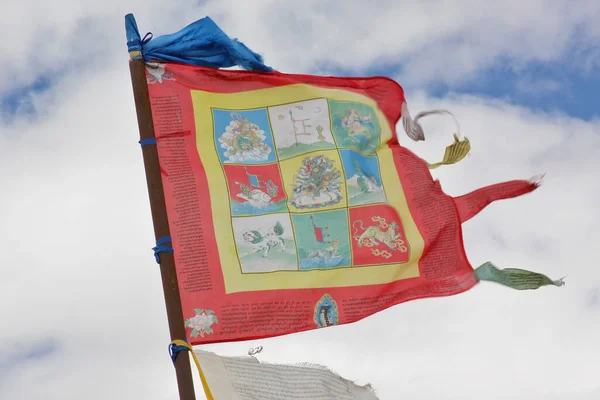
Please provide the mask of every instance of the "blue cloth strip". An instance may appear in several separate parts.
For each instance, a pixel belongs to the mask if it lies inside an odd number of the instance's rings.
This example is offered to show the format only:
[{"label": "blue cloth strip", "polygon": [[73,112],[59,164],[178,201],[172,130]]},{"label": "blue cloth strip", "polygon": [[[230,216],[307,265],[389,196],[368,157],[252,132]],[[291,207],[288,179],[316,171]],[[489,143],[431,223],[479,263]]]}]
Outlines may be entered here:
[{"label": "blue cloth strip", "polygon": [[173,363],[175,363],[176,358],[178,353],[181,351],[185,351],[189,350],[187,347],[179,345],[177,345],[173,343],[172,342],[169,346],[169,353]]},{"label": "blue cloth strip", "polygon": [[156,138],[148,138],[146,139],[140,140],[138,143],[143,147],[147,145],[153,144],[157,144],[157,142]]},{"label": "blue cloth strip", "polygon": [[166,236],[159,238],[156,243],[156,246],[152,248],[157,263],[160,264],[160,258],[159,254],[165,252],[170,253],[174,253],[174,249],[170,246],[166,246],[165,244],[171,242],[172,241],[170,236]]},{"label": "blue cloth strip", "polygon": [[142,40],[133,14],[127,14],[125,18],[125,22],[128,51],[141,51],[144,61],[148,62],[152,61],[174,62],[214,68],[227,68],[235,66],[239,66],[247,70],[266,72],[274,71],[271,67],[264,65],[262,56],[254,52],[238,40],[229,38],[217,25],[213,20],[208,17],[203,18],[189,25],[178,32],[172,34],[160,36],[152,40],[152,34],[147,34]]}]

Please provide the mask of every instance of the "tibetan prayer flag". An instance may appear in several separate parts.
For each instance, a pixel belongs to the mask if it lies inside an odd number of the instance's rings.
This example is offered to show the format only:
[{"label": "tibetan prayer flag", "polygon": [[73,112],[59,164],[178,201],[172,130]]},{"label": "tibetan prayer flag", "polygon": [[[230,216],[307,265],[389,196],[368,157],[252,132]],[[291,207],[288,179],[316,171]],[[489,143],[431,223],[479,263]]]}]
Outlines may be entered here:
[{"label": "tibetan prayer flag", "polygon": [[[483,269],[475,273],[465,254],[460,226],[494,200],[515,197],[535,190],[537,182],[517,181],[497,184],[454,199],[445,194],[431,175],[427,163],[399,143],[395,130],[406,98],[400,85],[387,78],[337,78],[267,72],[235,71],[171,63],[147,65],[147,79],[170,229],[188,342],[196,344],[268,337],[358,321],[390,306],[414,299],[458,294],[484,279],[527,288],[560,282],[523,277],[515,272]],[[455,147],[447,151],[444,164],[464,156],[467,145],[456,138]]]},{"label": "tibetan prayer flag", "polygon": [[[428,170],[461,161],[470,150],[470,142],[456,135],[441,162],[430,164],[401,145],[395,131],[399,120],[410,138],[424,141],[424,132],[417,120],[427,115],[449,113],[444,110],[423,111],[411,119],[401,85],[384,77],[342,78],[278,73],[262,63],[262,58],[240,42],[230,38],[209,18],[199,20],[173,35],[141,40],[133,15],[126,16],[128,47],[132,60],[146,60],[146,77],[172,245],[188,343],[197,344],[269,337],[354,322],[396,304],[420,298],[446,296],[464,292],[483,279],[519,289],[535,289],[544,285],[562,286],[562,280],[554,281],[544,275],[515,268],[500,270],[489,262],[474,270],[466,257],[460,226],[492,202],[529,193],[538,187],[538,182],[519,180],[497,184],[454,198],[445,194]],[[218,70],[237,65],[254,71]]]},{"label": "tibetan prayer flag", "polygon": [[251,400],[255,399],[268,400],[308,399],[315,400],[379,400],[370,385],[360,386],[353,382],[342,377],[321,365],[304,363],[296,365],[276,364],[259,362],[254,356],[232,357],[220,356],[214,353],[194,349],[193,357],[200,372],[201,381],[208,399]]}]

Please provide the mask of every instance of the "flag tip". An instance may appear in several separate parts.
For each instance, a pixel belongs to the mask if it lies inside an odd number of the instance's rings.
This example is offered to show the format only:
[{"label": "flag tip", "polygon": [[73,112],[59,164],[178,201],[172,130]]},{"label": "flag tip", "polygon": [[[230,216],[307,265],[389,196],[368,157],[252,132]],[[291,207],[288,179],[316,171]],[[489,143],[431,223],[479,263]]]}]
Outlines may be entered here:
[{"label": "flag tip", "polygon": [[529,179],[529,182],[534,185],[537,187],[535,188],[542,186],[544,177],[545,177],[546,173],[542,173],[534,176]]}]

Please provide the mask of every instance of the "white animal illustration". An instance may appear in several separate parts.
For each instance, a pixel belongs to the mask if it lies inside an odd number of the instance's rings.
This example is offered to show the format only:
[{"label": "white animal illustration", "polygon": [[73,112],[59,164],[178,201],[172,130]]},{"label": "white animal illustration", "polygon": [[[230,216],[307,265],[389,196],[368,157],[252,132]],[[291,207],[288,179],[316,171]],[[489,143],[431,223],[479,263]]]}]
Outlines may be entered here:
[{"label": "white animal illustration", "polygon": [[287,251],[282,236],[284,232],[284,228],[278,220],[270,229],[263,233],[258,230],[248,230],[243,232],[242,235],[243,239],[252,245],[252,249],[242,256],[246,256],[257,252],[262,251],[264,258],[268,257],[271,249],[277,246],[279,246],[282,252]]}]

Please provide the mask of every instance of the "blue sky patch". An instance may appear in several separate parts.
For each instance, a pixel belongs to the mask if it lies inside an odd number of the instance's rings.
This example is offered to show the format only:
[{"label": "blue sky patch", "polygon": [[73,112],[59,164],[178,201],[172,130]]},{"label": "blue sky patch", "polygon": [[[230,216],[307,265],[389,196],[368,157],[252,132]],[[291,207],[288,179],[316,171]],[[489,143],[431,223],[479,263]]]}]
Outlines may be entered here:
[{"label": "blue sky patch", "polygon": [[[442,98],[451,93],[498,98],[512,104],[525,107],[536,111],[565,113],[570,116],[588,120],[600,117],[600,109],[597,104],[596,93],[600,92],[600,71],[594,70],[587,72],[562,60],[550,63],[532,62],[518,69],[513,67],[508,60],[497,62],[495,66],[484,71],[475,78],[463,83],[449,84],[431,78],[430,82],[414,87],[407,83],[402,83],[406,90],[423,89],[431,97]],[[361,71],[341,68],[336,64],[318,63],[312,73],[342,76],[380,76],[397,77],[402,71],[402,65],[390,63],[373,65]]]},{"label": "blue sky patch", "polygon": [[50,357],[57,353],[62,347],[60,342],[55,338],[47,338],[31,343],[16,343],[11,352],[0,353],[0,371],[14,368],[21,364],[31,361],[39,361]]},{"label": "blue sky patch", "polygon": [[536,111],[553,112],[560,112],[586,120],[590,120],[596,117],[600,117],[600,110],[595,99],[596,95],[600,90],[600,72],[594,71],[587,73],[573,69],[558,63],[532,63],[518,72],[505,66],[497,66],[486,71],[479,79],[454,87],[442,84],[436,84],[428,85],[427,90],[429,94],[435,97],[442,97],[451,92],[460,94],[479,95],[488,97],[501,98],[512,104],[523,106]]},{"label": "blue sky patch", "polygon": [[36,113],[32,102],[32,97],[37,94],[40,94],[48,90],[52,87],[53,81],[50,75],[41,75],[29,85],[19,87],[9,91],[0,93],[0,115],[13,115],[18,112],[28,115],[32,115]]}]

